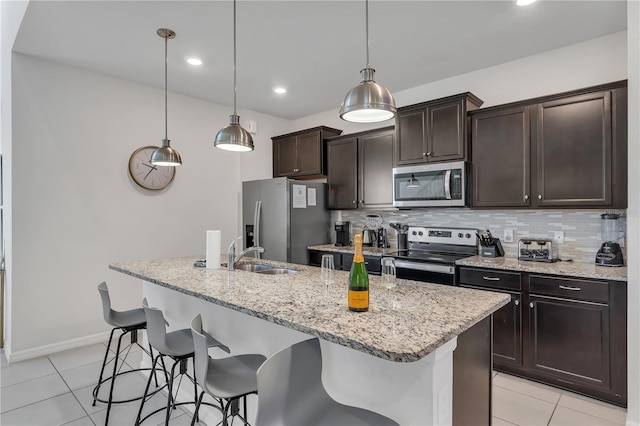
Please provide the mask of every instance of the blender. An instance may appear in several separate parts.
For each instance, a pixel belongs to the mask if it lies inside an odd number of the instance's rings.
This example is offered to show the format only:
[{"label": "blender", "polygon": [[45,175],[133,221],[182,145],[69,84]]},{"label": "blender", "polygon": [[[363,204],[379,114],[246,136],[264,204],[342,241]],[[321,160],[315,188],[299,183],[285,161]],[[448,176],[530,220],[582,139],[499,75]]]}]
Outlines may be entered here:
[{"label": "blender", "polygon": [[624,231],[622,222],[619,215],[614,213],[606,213],[601,215],[601,235],[603,242],[596,255],[596,265],[603,266],[624,266],[622,251],[619,242],[624,236]]}]

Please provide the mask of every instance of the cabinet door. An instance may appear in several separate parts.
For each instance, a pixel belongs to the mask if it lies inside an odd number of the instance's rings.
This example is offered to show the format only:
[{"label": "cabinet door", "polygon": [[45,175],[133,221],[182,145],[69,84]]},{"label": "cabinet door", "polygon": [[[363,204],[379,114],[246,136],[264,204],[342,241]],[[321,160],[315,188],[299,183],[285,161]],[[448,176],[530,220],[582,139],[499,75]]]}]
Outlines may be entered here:
[{"label": "cabinet door", "polygon": [[426,147],[427,149],[426,156],[428,162],[461,160],[465,160],[465,144],[466,138],[464,132],[465,127],[464,122],[465,118],[464,113],[463,99],[453,102],[448,102],[437,105],[429,106],[426,111],[427,117],[427,131]]},{"label": "cabinet door", "polygon": [[552,376],[569,383],[577,383],[606,389],[610,388],[610,368],[609,359],[610,351],[609,308],[606,304],[578,301],[534,295],[529,295],[530,340],[529,345],[531,369]]},{"label": "cabinet door", "polygon": [[298,140],[297,150],[298,148],[298,158],[299,169],[296,175],[321,175],[323,171],[322,168],[322,143],[321,136],[319,131],[315,131],[308,134],[299,135],[297,138]]},{"label": "cabinet door", "polygon": [[497,364],[504,364],[522,367],[522,310],[521,297],[520,293],[511,293],[511,302],[501,308],[493,314],[493,350],[494,362]]},{"label": "cabinet door", "polygon": [[358,145],[359,167],[358,179],[359,183],[359,207],[375,207],[392,206],[393,202],[393,179],[392,175],[393,163],[393,153],[394,131],[390,131],[382,133],[359,137]]},{"label": "cabinet door", "polygon": [[535,132],[537,173],[535,197],[538,206],[609,206],[612,202],[612,186],[611,163],[612,159],[611,110],[611,94],[609,90],[542,103],[537,106],[535,121]]},{"label": "cabinet door", "polygon": [[472,160],[471,164],[472,202],[472,207],[524,207],[530,205],[530,121],[529,106],[504,109],[497,109],[472,115]]},{"label": "cabinet door", "polygon": [[273,141],[273,169],[274,177],[295,176],[298,171],[298,159],[297,140],[296,136],[290,136]]},{"label": "cabinet door", "polygon": [[410,109],[398,112],[396,120],[395,162],[396,165],[403,165],[421,163],[426,162],[426,126],[425,116],[426,112],[424,107],[416,109]]},{"label": "cabinet door", "polygon": [[327,142],[328,179],[327,177],[328,189],[328,209],[354,209],[358,207],[357,202],[357,138],[352,138]]}]

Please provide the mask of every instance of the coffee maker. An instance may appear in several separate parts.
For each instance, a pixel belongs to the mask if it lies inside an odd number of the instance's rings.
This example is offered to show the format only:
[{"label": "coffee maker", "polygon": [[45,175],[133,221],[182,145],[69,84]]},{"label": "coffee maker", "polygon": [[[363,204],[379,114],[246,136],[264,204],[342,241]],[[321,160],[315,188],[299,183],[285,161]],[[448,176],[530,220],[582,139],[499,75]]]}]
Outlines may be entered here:
[{"label": "coffee maker", "polygon": [[606,213],[601,215],[601,235],[603,242],[596,255],[596,265],[613,267],[618,266],[623,266],[624,264],[622,251],[619,242],[624,236],[624,232],[623,225],[618,214],[612,213]]},{"label": "coffee maker", "polygon": [[335,246],[350,246],[350,221],[341,222],[343,221],[339,221],[335,223],[334,227],[336,234],[336,241]]}]

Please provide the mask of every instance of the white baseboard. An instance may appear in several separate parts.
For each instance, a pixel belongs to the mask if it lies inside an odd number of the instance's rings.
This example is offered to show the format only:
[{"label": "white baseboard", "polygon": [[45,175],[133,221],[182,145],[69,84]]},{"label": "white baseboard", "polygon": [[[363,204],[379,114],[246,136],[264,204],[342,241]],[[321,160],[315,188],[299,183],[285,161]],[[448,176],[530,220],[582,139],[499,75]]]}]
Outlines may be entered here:
[{"label": "white baseboard", "polygon": [[58,352],[85,346],[92,344],[107,342],[110,331],[104,332],[65,341],[33,348],[25,350],[12,352],[7,352],[5,347],[5,355],[9,363],[12,363],[48,355]]}]

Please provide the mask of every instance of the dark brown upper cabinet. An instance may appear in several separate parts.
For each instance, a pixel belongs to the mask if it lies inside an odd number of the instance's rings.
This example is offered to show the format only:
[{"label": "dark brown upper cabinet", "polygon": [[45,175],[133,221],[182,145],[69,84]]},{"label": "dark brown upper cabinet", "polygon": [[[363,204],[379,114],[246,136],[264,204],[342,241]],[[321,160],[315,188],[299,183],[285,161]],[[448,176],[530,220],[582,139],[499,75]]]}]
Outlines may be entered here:
[{"label": "dark brown upper cabinet", "polygon": [[393,145],[395,133],[393,127],[392,127],[333,138],[327,141],[328,170],[327,174],[328,190],[328,208],[333,209],[377,208],[392,207],[392,193]]},{"label": "dark brown upper cabinet", "polygon": [[274,137],[272,138],[273,146],[273,177],[291,177],[310,178],[322,176],[326,174],[326,148],[323,139],[342,134],[341,130],[331,128],[322,126]]},{"label": "dark brown upper cabinet", "polygon": [[394,147],[395,166],[414,164],[468,159],[468,139],[467,112],[477,109],[483,102],[474,95],[468,92],[465,93],[427,102],[399,108],[396,119],[396,139]]},{"label": "dark brown upper cabinet", "polygon": [[626,156],[627,142],[626,81],[471,112],[471,161],[472,207],[594,208],[599,207],[626,208],[627,173]]}]

